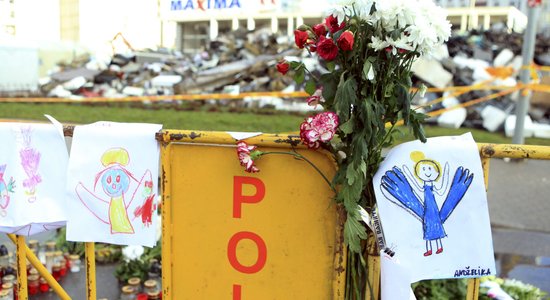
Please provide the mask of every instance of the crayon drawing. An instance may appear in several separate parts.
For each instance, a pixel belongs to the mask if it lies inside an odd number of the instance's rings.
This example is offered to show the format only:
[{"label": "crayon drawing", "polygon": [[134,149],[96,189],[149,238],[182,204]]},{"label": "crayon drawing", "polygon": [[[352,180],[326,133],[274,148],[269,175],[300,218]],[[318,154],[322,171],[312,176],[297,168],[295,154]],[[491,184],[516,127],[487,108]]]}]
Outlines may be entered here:
[{"label": "crayon drawing", "polygon": [[[442,170],[440,162],[425,157],[424,153],[415,150],[410,156],[414,164],[414,175],[405,164],[401,168],[395,166],[383,175],[381,181],[381,191],[387,199],[404,209],[422,222],[423,230],[423,238],[426,244],[426,251],[422,254],[427,257],[433,254],[432,241],[434,241],[437,248],[435,255],[443,252],[442,238],[447,236],[444,225],[466,193],[473,179],[474,174],[471,174],[469,170],[461,166],[456,169],[450,188],[447,193],[449,178],[449,166],[447,162]],[[440,208],[436,198],[443,200]]]},{"label": "crayon drawing", "polygon": [[[411,282],[427,279],[456,278],[491,274],[495,272],[494,257],[486,191],[478,148],[470,133],[459,136],[454,136],[430,138],[424,143],[417,141],[400,144],[389,151],[373,179],[379,216],[386,244],[394,246],[394,255],[410,273]],[[476,268],[477,272],[466,274],[461,270],[467,270]]]},{"label": "crayon drawing", "polygon": [[0,216],[4,217],[8,214],[6,210],[10,202],[11,196],[9,195],[14,193],[15,183],[13,177],[10,177],[8,181],[4,180],[4,176],[6,169],[7,165],[5,164],[0,166]]},{"label": "crayon drawing", "polygon": [[139,217],[143,225],[147,227],[152,224],[152,214],[155,208],[153,204],[154,197],[152,175],[150,170],[146,170],[144,174],[138,180],[128,169],[130,162],[130,157],[128,151],[123,148],[111,148],[104,152],[100,160],[103,167],[101,171],[96,174],[92,189],[88,188],[81,182],[77,184],[75,191],[82,204],[100,221],[110,226],[110,230],[111,234],[135,234],[133,221]]},{"label": "crayon drawing", "polygon": [[23,143],[23,147],[19,152],[21,161],[21,165],[26,174],[27,178],[23,180],[23,186],[25,189],[25,193],[28,197],[27,200],[32,203],[32,202],[36,201],[36,188],[38,184],[42,182],[42,178],[38,172],[39,165],[40,163],[41,153],[31,146],[32,138],[32,131],[31,127],[23,127],[20,132]]}]

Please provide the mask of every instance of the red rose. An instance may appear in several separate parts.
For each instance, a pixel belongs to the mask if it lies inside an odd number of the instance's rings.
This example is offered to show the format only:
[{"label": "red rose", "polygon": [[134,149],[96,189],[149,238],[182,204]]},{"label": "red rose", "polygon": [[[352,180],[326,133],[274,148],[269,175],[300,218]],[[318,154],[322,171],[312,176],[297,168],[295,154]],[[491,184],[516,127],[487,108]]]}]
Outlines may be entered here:
[{"label": "red rose", "polygon": [[338,48],[336,44],[334,43],[332,39],[321,36],[319,41],[317,45],[317,52],[322,59],[329,61],[335,59],[338,54]]},{"label": "red rose", "polygon": [[327,32],[327,26],[328,25],[321,23],[314,26],[313,25],[313,30],[315,34],[319,37],[320,36],[325,36]]},{"label": "red rose", "polygon": [[352,32],[348,30],[343,32],[340,36],[337,41],[339,48],[344,51],[350,51],[353,49],[354,41],[354,36]]},{"label": "red rose", "polygon": [[309,35],[306,31],[295,30],[294,32],[295,38],[295,42],[297,46],[301,49],[303,49],[308,39]]},{"label": "red rose", "polygon": [[277,69],[279,73],[283,74],[281,75],[286,75],[290,67],[290,64],[285,60],[281,60],[276,66]]},{"label": "red rose", "polygon": [[325,24],[326,24],[330,31],[330,33],[334,33],[339,31],[343,29],[345,26],[345,22],[342,22],[339,26],[338,23],[338,18],[333,16],[334,15],[329,15],[325,20]]}]

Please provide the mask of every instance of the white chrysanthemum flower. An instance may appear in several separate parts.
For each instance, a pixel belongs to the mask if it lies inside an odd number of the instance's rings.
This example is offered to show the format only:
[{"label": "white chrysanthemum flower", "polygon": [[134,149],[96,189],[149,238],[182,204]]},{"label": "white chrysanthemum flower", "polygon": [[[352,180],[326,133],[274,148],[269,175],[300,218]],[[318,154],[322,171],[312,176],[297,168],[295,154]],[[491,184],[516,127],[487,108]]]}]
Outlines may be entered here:
[{"label": "white chrysanthemum flower", "polygon": [[410,51],[414,50],[414,49],[411,45],[407,36],[403,33],[402,33],[399,39],[395,40],[391,39],[392,38],[387,38],[387,42],[393,47],[392,52],[396,52],[396,48],[405,50]]},{"label": "white chrysanthemum flower", "polygon": [[327,11],[327,15],[331,15],[334,17],[338,19],[338,25],[342,25],[341,24],[344,20],[346,15],[344,7],[338,6],[340,7],[335,7],[331,8]]},{"label": "white chrysanthemum flower", "polygon": [[375,36],[372,36],[371,39],[371,43],[368,45],[376,51],[378,51],[386,48],[390,46],[390,43]]}]

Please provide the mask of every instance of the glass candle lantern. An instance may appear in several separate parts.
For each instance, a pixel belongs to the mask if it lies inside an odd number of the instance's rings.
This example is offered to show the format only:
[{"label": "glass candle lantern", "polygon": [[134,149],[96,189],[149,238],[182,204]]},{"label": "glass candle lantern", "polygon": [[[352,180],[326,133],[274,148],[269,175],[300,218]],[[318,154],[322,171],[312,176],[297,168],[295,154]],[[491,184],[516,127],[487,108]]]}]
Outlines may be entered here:
[{"label": "glass candle lantern", "polygon": [[41,293],[45,293],[49,291],[50,287],[45,278],[41,277],[40,276],[39,283],[39,288]]},{"label": "glass candle lantern", "polygon": [[10,297],[9,299],[13,299],[14,297],[13,288],[13,284],[8,282],[9,283],[3,283],[2,286],[2,291],[7,291],[9,293]]},{"label": "glass candle lantern", "polygon": [[136,296],[132,287],[128,285],[122,287],[120,300],[136,300]]},{"label": "glass candle lantern", "polygon": [[1,292],[0,290],[0,300],[13,300],[13,297],[8,293],[10,292],[6,290],[2,290]]},{"label": "glass candle lantern", "polygon": [[48,252],[52,252],[56,251],[56,243],[53,241],[48,241],[50,242],[46,242],[46,251]]},{"label": "glass candle lantern", "polygon": [[5,275],[2,279],[2,283],[9,283],[13,284],[15,281],[15,276],[12,274],[7,274],[9,275]]},{"label": "glass candle lantern", "polygon": [[60,263],[60,273],[61,277],[64,277],[66,275],[67,271],[67,266],[66,259],[64,258],[62,258],[59,263]]},{"label": "glass candle lantern", "polygon": [[157,286],[157,282],[154,280],[149,279],[144,282],[144,293],[148,294],[149,293],[158,293],[159,290]]},{"label": "glass candle lantern", "polygon": [[40,283],[39,282],[39,276],[37,275],[29,275],[28,278],[28,291],[29,295],[35,295],[39,293],[39,287]]},{"label": "glass candle lantern", "polygon": [[156,300],[161,299],[160,296],[160,292],[151,292],[147,294],[148,296],[147,300]]},{"label": "glass candle lantern", "polygon": [[134,294],[137,294],[141,293],[141,279],[137,277],[133,277],[133,278],[128,279],[128,285],[132,287],[134,291]]},{"label": "glass candle lantern", "polygon": [[59,263],[55,263],[52,268],[52,275],[56,281],[59,281],[61,278],[61,267]]},{"label": "glass candle lantern", "polygon": [[80,263],[81,265],[80,257],[77,255],[70,255],[70,271],[74,273],[75,272],[79,272],[80,270]]},{"label": "glass candle lantern", "polygon": [[45,257],[46,257],[46,261],[45,266],[49,273],[52,273],[53,269],[54,261],[54,253],[52,252],[46,252]]}]

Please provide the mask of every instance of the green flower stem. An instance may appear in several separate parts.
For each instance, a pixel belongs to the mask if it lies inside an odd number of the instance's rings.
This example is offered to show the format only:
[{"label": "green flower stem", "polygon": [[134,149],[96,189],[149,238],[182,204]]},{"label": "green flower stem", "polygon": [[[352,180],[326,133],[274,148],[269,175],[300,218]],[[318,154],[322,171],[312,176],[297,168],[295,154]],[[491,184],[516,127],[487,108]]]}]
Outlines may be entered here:
[{"label": "green flower stem", "polygon": [[298,153],[294,152],[286,152],[272,151],[270,152],[262,152],[262,155],[271,154],[291,155],[306,162],[316,170],[322,177],[326,183],[327,183],[334,193],[338,193],[334,187],[331,182],[322,172],[319,168],[308,159],[302,155]]}]

